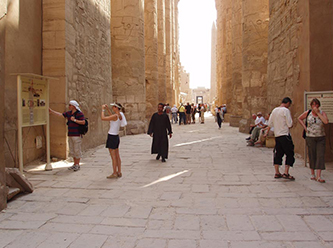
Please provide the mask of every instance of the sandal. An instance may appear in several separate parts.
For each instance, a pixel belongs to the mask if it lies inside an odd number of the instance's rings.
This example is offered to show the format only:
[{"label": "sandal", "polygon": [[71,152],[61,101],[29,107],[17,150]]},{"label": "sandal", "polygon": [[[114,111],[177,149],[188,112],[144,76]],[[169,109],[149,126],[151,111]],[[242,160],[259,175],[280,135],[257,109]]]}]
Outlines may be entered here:
[{"label": "sandal", "polygon": [[118,172],[117,175],[120,179],[122,177],[122,173],[120,172]]},{"label": "sandal", "polygon": [[105,177],[108,179],[118,178],[118,175],[116,174],[110,174],[112,175]]},{"label": "sandal", "polygon": [[280,173],[276,174],[275,174],[274,178],[281,178],[282,176],[282,174]]},{"label": "sandal", "polygon": [[316,181],[321,183],[325,183],[325,180],[320,178],[321,177],[317,178],[317,180]]},{"label": "sandal", "polygon": [[316,179],[315,175],[311,175],[311,179],[310,177],[311,180],[316,180]]},{"label": "sandal", "polygon": [[282,176],[284,179],[295,180],[295,178],[289,174],[285,174],[285,172]]}]

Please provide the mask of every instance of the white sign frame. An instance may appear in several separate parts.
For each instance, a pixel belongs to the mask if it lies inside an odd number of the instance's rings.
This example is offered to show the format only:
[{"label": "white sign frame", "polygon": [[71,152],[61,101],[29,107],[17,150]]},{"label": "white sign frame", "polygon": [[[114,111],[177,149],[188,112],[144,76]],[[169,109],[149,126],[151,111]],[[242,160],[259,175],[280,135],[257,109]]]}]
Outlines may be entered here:
[{"label": "white sign frame", "polygon": [[[49,112],[49,79],[54,79],[56,78],[47,77],[40,75],[29,73],[17,73],[12,75],[17,75],[17,100],[18,122],[18,147],[19,165],[19,169],[22,174],[23,172],[23,136],[22,132],[24,127],[41,126],[46,126],[46,163],[45,170],[53,170],[50,161],[50,135]],[[44,92],[43,93],[43,104],[42,109],[38,110],[39,112],[43,114],[43,120],[36,123],[34,123],[35,118],[34,115],[34,105],[28,105],[31,117],[30,123],[23,123],[23,113],[27,111],[22,108],[27,108],[26,103],[27,105],[26,99],[22,98],[25,93],[21,92],[24,90],[22,86],[23,79],[35,80],[39,81],[40,85],[43,85]],[[38,105],[39,107],[40,101]]]}]

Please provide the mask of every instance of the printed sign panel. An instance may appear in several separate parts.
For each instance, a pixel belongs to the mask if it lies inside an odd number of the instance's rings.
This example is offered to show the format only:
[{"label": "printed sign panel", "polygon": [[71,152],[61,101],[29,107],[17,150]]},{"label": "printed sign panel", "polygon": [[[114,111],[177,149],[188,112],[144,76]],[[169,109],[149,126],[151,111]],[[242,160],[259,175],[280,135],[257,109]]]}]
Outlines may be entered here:
[{"label": "printed sign panel", "polygon": [[22,118],[22,126],[41,125],[45,125],[47,122],[46,107],[47,95],[46,80],[25,77],[21,75],[21,96]]},{"label": "printed sign panel", "polygon": [[306,92],[305,95],[305,99],[307,108],[306,110],[312,109],[311,108],[310,104],[312,100],[312,99],[317,98],[320,102],[321,104],[320,109],[326,113],[329,120],[329,123],[333,123],[333,92]]}]

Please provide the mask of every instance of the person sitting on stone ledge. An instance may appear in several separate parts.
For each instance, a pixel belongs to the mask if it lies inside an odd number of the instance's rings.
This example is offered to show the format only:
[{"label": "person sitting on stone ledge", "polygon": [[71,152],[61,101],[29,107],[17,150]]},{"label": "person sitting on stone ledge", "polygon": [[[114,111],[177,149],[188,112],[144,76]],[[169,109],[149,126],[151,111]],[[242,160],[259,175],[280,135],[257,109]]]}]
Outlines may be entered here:
[{"label": "person sitting on stone ledge", "polygon": [[257,122],[259,119],[256,114],[252,114],[252,119],[254,120],[254,124],[250,124],[250,129],[249,133],[250,135],[247,139],[246,137],[246,140],[250,140],[251,139],[251,135],[254,128],[256,127],[258,123]]},{"label": "person sitting on stone ledge", "polygon": [[267,136],[274,136],[274,127],[270,128],[269,132],[268,129],[268,121],[271,113],[270,113],[266,115],[264,125],[267,127],[262,128],[260,131],[259,137],[257,141],[254,144],[262,147],[265,142]]},{"label": "person sitting on stone ledge", "polygon": [[257,116],[259,118],[257,122],[259,122],[258,123],[254,129],[253,129],[250,140],[248,141],[248,145],[250,146],[254,146],[254,143],[258,140],[261,129],[266,127],[268,126],[263,123],[265,123],[265,119],[260,111],[259,113],[258,111]]}]

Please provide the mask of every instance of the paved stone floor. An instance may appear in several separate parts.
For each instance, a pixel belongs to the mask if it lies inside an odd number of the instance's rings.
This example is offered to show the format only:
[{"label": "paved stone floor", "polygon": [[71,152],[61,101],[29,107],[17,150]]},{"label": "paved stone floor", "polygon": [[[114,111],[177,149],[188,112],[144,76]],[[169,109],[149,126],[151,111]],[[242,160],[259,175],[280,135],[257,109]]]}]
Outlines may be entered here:
[{"label": "paved stone floor", "polygon": [[246,134],[239,133],[237,128],[233,128],[226,125],[219,131],[212,118],[207,118],[206,123],[185,126],[173,125],[174,135],[170,142],[170,158],[165,164],[155,160],[155,156],[150,155],[151,138],[147,135],[126,136],[121,138],[120,148],[123,167],[123,178],[114,180],[106,179],[107,175],[111,173],[111,161],[107,150],[102,146],[86,153],[81,170],[77,172],[66,170],[70,163],[58,162],[53,164],[54,170],[47,172],[36,165],[27,167],[27,176],[35,186],[34,193],[22,196],[9,203],[7,209],[0,214],[0,247],[55,247],[166,248],[283,247],[333,247],[333,170],[326,170],[323,174],[328,183],[322,184],[309,180],[309,169],[305,168],[301,159],[297,159],[295,166],[291,173],[297,180],[293,182],[282,179],[273,179],[272,149],[247,147],[245,141]]}]

